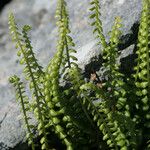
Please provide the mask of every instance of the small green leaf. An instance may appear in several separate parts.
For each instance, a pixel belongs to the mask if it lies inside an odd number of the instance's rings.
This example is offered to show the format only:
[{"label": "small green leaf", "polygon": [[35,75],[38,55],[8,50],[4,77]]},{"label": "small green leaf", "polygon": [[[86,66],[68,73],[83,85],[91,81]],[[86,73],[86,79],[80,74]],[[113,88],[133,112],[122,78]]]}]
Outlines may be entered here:
[{"label": "small green leaf", "polygon": [[95,10],[95,6],[89,9],[91,11]]},{"label": "small green leaf", "polygon": [[89,18],[92,19],[96,16],[96,14],[92,14],[92,16],[91,14]]},{"label": "small green leaf", "polygon": [[117,143],[117,145],[122,147],[125,146],[126,143],[125,140],[119,140]]},{"label": "small green leaf", "polygon": [[74,56],[71,56],[69,57],[75,61],[79,60]]},{"label": "small green leaf", "polygon": [[46,149],[46,144],[45,143],[43,144],[42,145],[41,149],[44,150]]},{"label": "small green leaf", "polygon": [[108,135],[109,134],[105,134],[103,137],[103,140],[105,140],[109,138]]},{"label": "small green leaf", "polygon": [[45,143],[46,140],[45,137],[42,137],[40,141],[41,144]]}]

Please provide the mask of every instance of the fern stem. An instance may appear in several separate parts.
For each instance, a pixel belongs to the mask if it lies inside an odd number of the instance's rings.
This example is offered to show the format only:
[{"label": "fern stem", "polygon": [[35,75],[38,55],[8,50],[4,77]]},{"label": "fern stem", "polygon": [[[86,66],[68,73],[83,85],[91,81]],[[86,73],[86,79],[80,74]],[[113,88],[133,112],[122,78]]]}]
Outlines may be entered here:
[{"label": "fern stem", "polygon": [[69,50],[66,37],[65,38],[65,43],[66,49],[66,53],[68,65],[69,68],[71,68],[70,58],[69,54]]},{"label": "fern stem", "polygon": [[[24,104],[22,94],[20,93],[22,93],[20,85],[18,83],[18,88],[20,95],[21,104],[24,116],[26,126],[27,126],[28,133],[30,134],[31,132],[27,118],[27,114],[26,113]],[[33,150],[35,150],[35,147],[33,141],[31,145],[32,149]]]},{"label": "fern stem", "polygon": [[80,103],[82,107],[82,109],[84,112],[86,116],[93,128],[95,128],[95,126],[92,120],[89,115],[87,110],[85,108],[80,98]]},{"label": "fern stem", "polygon": [[35,146],[33,140],[33,135],[31,131],[31,127],[32,128],[30,124],[29,123],[29,119],[30,119],[27,115],[27,113],[29,106],[27,106],[29,103],[27,96],[24,95],[24,91],[25,92],[23,83],[19,80],[21,79],[15,75],[9,78],[10,83],[12,83],[16,89],[16,100],[19,101],[19,102],[21,105],[23,116],[27,131],[27,135],[30,135],[28,136],[27,136],[28,144],[31,145],[32,149],[33,150],[35,150]]}]

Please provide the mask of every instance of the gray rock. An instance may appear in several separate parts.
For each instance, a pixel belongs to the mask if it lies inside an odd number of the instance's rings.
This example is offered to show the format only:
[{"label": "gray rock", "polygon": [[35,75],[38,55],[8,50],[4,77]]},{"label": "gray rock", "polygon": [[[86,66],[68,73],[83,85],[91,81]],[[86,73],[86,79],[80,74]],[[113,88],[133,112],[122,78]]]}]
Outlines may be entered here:
[{"label": "gray rock", "polygon": [[122,58],[128,57],[128,56],[133,54],[133,51],[135,47],[134,43],[133,45],[130,46],[123,50],[120,55],[119,59],[124,59]]},{"label": "gray rock", "polygon": [[[14,0],[4,8],[0,15],[0,54],[0,69],[1,67],[0,76],[0,120],[1,124],[0,131],[0,143],[2,143],[8,147],[14,147],[18,143],[24,140],[24,131],[20,122],[21,121],[17,119],[19,114],[18,106],[14,103],[14,92],[8,83],[8,79],[10,75],[14,74],[21,74],[22,68],[19,64],[16,55],[16,51],[11,41],[8,33],[7,16],[10,11],[14,12],[17,21],[19,25],[28,24],[32,25],[33,29],[31,33],[32,43],[37,57],[40,63],[45,67],[54,54],[56,50],[57,33],[57,29],[55,26],[56,19],[55,21],[54,17],[56,6],[56,0],[31,0]],[[98,56],[101,51],[100,48],[95,45],[96,42],[92,33],[92,29],[89,24],[91,22],[88,18],[89,13],[89,0],[73,0],[71,1],[67,0],[70,13],[70,16],[72,35],[76,44],[76,48],[78,52],[77,56],[79,61],[79,65],[84,69],[86,65],[90,63],[92,57]],[[124,26],[122,30],[123,35],[129,34],[130,35],[133,31],[130,30],[134,23],[136,23],[139,19],[141,8],[141,0],[101,0],[101,9],[104,32],[105,36],[109,39],[107,32],[111,30],[111,29],[115,16],[121,16],[123,21]],[[128,55],[125,51],[124,55]]]},{"label": "gray rock", "polygon": [[[0,109],[0,144],[0,149],[2,150],[7,149],[11,147],[15,147],[18,143],[20,140],[20,142],[24,141],[25,134],[24,130],[22,126],[22,122],[20,116],[19,118],[20,114],[18,108],[19,108],[17,104],[13,101],[9,102],[8,101],[7,105],[3,106],[4,107]],[[3,142],[3,146],[2,144]]]}]

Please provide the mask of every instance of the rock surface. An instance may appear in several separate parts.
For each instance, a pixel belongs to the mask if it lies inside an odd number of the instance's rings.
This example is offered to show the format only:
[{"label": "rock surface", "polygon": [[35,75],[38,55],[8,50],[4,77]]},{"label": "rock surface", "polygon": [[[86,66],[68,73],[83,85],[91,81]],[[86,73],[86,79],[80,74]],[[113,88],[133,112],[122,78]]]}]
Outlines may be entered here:
[{"label": "rock surface", "polygon": [[[22,69],[19,64],[16,55],[16,51],[11,41],[8,33],[7,16],[10,11],[14,12],[17,22],[19,22],[19,25],[28,24],[33,26],[33,29],[31,33],[32,43],[39,62],[45,66],[49,61],[52,57],[55,52],[55,48],[57,37],[57,30],[55,26],[56,21],[54,17],[56,6],[56,0],[18,0],[14,0],[6,6],[1,12],[0,17],[0,71],[0,149],[5,150],[7,146],[13,148],[13,147],[24,140],[24,136],[25,134],[22,126],[22,122],[18,119],[19,113],[18,106],[15,102],[14,91],[8,82],[9,76],[15,73],[20,75]],[[68,7],[70,12],[70,16],[72,35],[74,39],[76,44],[76,48],[78,52],[77,56],[79,60],[79,63],[82,69],[86,68],[89,63],[91,63],[91,58],[99,55],[100,51],[97,46],[96,48],[94,37],[92,34],[92,29],[89,25],[90,21],[88,18],[89,13],[89,0],[71,0],[73,1],[66,0],[68,3]],[[134,43],[136,38],[137,22],[139,20],[141,9],[141,0],[101,0],[101,8],[102,18],[105,36],[108,38],[107,32],[111,30],[111,27],[113,23],[115,16],[121,16],[123,21],[124,26],[122,30],[124,37],[123,36],[124,45],[120,46],[122,50]],[[128,51],[124,50],[122,56],[128,56]],[[3,144],[5,148],[1,148]],[[131,51],[134,49],[130,47]]]}]

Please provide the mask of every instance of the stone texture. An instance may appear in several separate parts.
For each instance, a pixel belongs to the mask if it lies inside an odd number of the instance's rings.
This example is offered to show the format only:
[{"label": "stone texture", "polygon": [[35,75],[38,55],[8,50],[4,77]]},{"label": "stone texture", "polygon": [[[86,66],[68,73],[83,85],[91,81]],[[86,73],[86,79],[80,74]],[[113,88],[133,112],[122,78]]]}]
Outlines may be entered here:
[{"label": "stone texture", "polygon": [[[14,12],[17,21],[19,25],[28,24],[32,25],[33,29],[31,33],[32,42],[35,52],[40,63],[45,67],[54,54],[56,49],[55,47],[57,39],[57,30],[55,26],[56,21],[54,17],[56,6],[56,0],[14,0],[6,6],[1,12],[0,17],[0,71],[0,141],[1,145],[5,145],[8,147],[14,147],[18,143],[24,140],[24,131],[22,128],[22,123],[17,119],[19,115],[18,107],[15,102],[14,91],[8,82],[9,76],[15,73],[20,75],[22,68],[19,64],[16,55],[16,51],[11,41],[8,33],[7,16],[10,11]],[[78,52],[77,56],[79,60],[79,65],[84,69],[91,62],[91,58],[98,56],[100,52],[100,48],[97,47],[95,43],[94,37],[92,34],[92,29],[89,24],[90,20],[88,19],[89,11],[89,0],[66,0],[68,3],[68,7],[70,12],[70,16],[72,35],[76,44],[76,48]],[[111,30],[111,27],[113,23],[115,16],[121,16],[123,21],[124,26],[122,30],[124,37],[123,36],[124,46],[121,48],[124,49],[134,43],[136,38],[134,31],[136,31],[133,26],[139,19],[141,8],[141,0],[101,0],[101,9],[104,32],[105,36],[109,39],[107,32]],[[124,54],[122,56],[128,56],[128,50],[124,50]]]},{"label": "stone texture", "polygon": [[[0,141],[0,148],[1,150],[8,149],[10,147],[14,147],[18,144],[19,140],[21,143],[24,139],[25,134],[23,129],[22,126],[22,122],[20,117],[19,119],[19,113],[18,108],[19,108],[17,104],[14,102],[10,102],[6,104],[8,105],[3,106],[0,110]],[[4,145],[1,144],[4,143]]]}]

